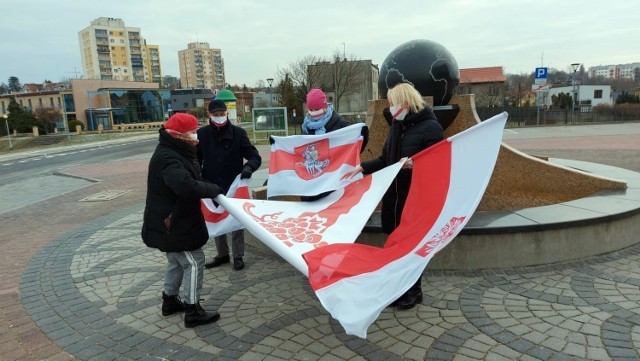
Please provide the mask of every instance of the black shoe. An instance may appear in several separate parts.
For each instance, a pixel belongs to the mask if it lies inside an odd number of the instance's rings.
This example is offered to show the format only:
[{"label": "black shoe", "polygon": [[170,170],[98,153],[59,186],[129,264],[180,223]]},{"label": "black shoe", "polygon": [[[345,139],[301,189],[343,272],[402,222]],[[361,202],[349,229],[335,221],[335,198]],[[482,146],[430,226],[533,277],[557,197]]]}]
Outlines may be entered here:
[{"label": "black shoe", "polygon": [[195,304],[184,303],[185,309],[184,324],[186,328],[192,328],[201,325],[209,324],[217,321],[220,317],[219,313],[214,311],[212,312],[206,312],[201,306],[199,302]]},{"label": "black shoe", "polygon": [[233,268],[236,270],[241,270],[243,269],[245,265],[242,257],[235,257],[234,260]]},{"label": "black shoe", "polygon": [[228,255],[220,257],[216,256],[211,262],[205,263],[205,268],[212,268],[217,267],[223,264],[230,263],[230,259],[229,255]]},{"label": "black shoe", "polygon": [[167,316],[186,311],[183,303],[177,295],[170,296],[163,292],[162,295],[163,299],[162,310],[162,316]]},{"label": "black shoe", "polygon": [[406,310],[410,309],[414,307],[418,304],[422,302],[423,296],[421,292],[408,292],[400,298],[397,302],[396,307],[402,310]]}]

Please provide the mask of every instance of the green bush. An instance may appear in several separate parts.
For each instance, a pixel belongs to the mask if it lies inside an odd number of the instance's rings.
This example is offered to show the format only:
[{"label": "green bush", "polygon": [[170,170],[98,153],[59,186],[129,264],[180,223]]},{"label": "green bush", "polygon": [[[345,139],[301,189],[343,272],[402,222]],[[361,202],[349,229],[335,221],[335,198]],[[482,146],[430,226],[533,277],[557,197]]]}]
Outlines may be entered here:
[{"label": "green bush", "polygon": [[80,121],[76,120],[70,120],[69,123],[69,131],[71,132],[75,132],[77,124],[81,126],[81,130],[84,130],[85,128],[84,124]]}]

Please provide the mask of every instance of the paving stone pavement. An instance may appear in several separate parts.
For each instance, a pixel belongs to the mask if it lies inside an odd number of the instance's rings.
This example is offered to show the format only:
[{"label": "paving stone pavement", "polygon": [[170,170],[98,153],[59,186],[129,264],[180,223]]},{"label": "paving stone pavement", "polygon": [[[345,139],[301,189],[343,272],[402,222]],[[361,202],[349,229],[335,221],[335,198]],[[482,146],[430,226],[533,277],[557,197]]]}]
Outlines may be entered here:
[{"label": "paving stone pavement", "polygon": [[[346,335],[320,304],[302,275],[274,254],[254,248],[247,248],[245,270],[233,271],[231,265],[205,271],[203,295],[205,309],[217,309],[222,317],[216,324],[184,329],[180,315],[161,317],[160,310],[165,261],[163,254],[143,245],[140,235],[148,155],[139,155],[116,162],[74,167],[63,171],[70,175],[101,180],[60,196],[4,213],[2,223],[0,284],[0,360],[310,360],[640,360],[640,244],[618,252],[569,263],[504,270],[484,270],[464,272],[426,271],[422,281],[425,296],[421,305],[409,311],[386,308],[370,328],[367,340]],[[599,149],[575,146],[580,142],[591,145],[597,135],[573,139],[516,140],[508,143],[519,149],[518,141],[536,154],[597,162],[601,159],[613,160],[617,165],[640,172],[640,135],[616,136],[615,148]],[[130,189],[127,194],[105,202],[78,202],[85,197],[105,190]],[[204,249],[208,257],[215,253],[212,243]]]}]

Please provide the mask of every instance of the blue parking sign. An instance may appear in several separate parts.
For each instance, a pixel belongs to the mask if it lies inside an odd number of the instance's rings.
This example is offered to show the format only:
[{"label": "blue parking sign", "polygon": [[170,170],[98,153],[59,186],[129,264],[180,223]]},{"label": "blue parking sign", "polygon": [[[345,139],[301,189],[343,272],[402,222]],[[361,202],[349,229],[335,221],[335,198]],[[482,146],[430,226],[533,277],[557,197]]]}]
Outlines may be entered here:
[{"label": "blue parking sign", "polygon": [[546,67],[537,67],[539,68],[535,68],[535,79],[546,79],[548,74],[548,68]]}]

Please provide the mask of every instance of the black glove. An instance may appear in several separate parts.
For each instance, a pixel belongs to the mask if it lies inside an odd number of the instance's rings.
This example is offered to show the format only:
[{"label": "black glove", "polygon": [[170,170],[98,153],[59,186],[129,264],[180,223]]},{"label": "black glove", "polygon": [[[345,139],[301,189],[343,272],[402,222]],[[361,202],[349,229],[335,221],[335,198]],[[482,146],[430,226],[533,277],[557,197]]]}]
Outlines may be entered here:
[{"label": "black glove", "polygon": [[275,142],[274,138],[271,136],[269,136],[269,141],[272,146]]},{"label": "black glove", "polygon": [[389,107],[387,107],[383,109],[383,115],[388,124],[391,125],[393,120],[393,117],[390,111]]},{"label": "black glove", "polygon": [[223,189],[216,184],[211,183],[209,184],[211,187],[211,191],[210,198],[212,199],[216,197],[218,195],[223,193]]},{"label": "black glove", "polygon": [[251,177],[253,172],[252,168],[248,166],[244,166],[241,173],[241,179],[246,179]]}]

